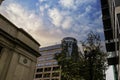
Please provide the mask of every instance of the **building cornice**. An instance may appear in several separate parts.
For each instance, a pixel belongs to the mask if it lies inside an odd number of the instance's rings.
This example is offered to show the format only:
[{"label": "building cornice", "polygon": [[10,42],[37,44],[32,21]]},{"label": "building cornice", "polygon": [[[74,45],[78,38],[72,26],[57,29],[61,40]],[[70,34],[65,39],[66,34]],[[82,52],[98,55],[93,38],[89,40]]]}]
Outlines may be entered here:
[{"label": "building cornice", "polygon": [[13,45],[17,45],[24,49],[25,50],[29,52],[33,55],[37,56],[38,58],[40,56],[39,49],[40,44],[31,37],[33,36],[30,35],[22,29],[18,28],[12,23],[10,21],[0,14],[0,35],[4,37],[4,38],[9,40],[9,42],[10,40]]}]

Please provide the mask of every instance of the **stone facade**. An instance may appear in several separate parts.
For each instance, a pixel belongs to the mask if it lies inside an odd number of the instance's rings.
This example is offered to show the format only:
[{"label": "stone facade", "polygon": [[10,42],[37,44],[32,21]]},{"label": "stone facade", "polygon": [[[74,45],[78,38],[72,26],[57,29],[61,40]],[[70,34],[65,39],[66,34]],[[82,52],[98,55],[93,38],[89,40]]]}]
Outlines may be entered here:
[{"label": "stone facade", "polygon": [[38,42],[37,42],[27,33],[22,29],[18,28],[3,16],[0,13],[0,80],[33,80],[35,70],[35,66],[37,61],[37,57],[39,57],[40,56],[39,51],[39,46],[40,46]]}]

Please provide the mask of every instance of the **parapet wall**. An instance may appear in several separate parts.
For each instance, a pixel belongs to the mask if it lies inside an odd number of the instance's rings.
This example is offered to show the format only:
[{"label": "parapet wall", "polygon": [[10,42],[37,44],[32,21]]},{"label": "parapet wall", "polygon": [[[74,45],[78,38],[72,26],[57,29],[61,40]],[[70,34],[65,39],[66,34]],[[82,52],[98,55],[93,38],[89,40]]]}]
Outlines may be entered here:
[{"label": "parapet wall", "polygon": [[28,46],[34,50],[39,53],[39,48],[40,44],[35,40],[34,41],[33,37],[23,30],[24,29],[18,28],[3,16],[1,14],[0,16],[0,29],[8,34],[15,39],[20,41]]}]

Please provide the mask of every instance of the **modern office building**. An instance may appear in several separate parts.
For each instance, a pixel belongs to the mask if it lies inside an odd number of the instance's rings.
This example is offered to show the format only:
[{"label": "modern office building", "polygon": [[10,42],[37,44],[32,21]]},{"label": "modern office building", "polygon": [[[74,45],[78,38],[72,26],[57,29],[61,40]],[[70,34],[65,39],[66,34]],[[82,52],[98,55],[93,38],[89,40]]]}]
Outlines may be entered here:
[{"label": "modern office building", "polygon": [[65,37],[62,41],[62,43],[61,41],[63,52],[64,50],[66,54],[66,58],[73,58],[76,62],[79,57],[78,51],[77,40],[75,38],[69,37]]},{"label": "modern office building", "polygon": [[119,61],[120,57],[119,59],[120,55],[119,57],[120,53],[120,46],[119,48],[120,44],[119,46],[120,42],[120,0],[101,0],[102,17],[103,21],[104,29],[105,38],[106,48],[107,52],[111,55],[110,56],[108,59],[108,64],[111,65],[112,65],[117,68],[113,69],[115,70],[115,76],[116,80],[117,80],[118,77],[118,80],[120,79],[120,59]]},{"label": "modern office building", "polygon": [[39,47],[40,45],[36,40],[32,39],[34,38],[22,29],[21,28],[17,28],[16,26],[3,16],[0,13],[0,80],[33,80],[34,78],[34,74],[35,66],[37,62],[37,57],[41,56],[40,55],[39,52]]},{"label": "modern office building", "polygon": [[[57,54],[59,54],[63,51],[65,51],[66,55],[66,58],[70,58],[71,56],[71,58],[76,56],[78,57],[79,55],[78,54],[76,55],[77,54],[72,52],[75,51],[73,52],[77,51],[78,52],[77,40],[71,37],[64,37],[66,38],[62,39],[61,44],[54,45],[46,47],[40,48],[40,51],[41,55],[38,59],[36,67],[36,70],[34,78],[36,78],[33,80],[61,80],[61,68],[58,64],[58,62],[54,59],[54,55]],[[75,60],[77,59],[76,57]]]},{"label": "modern office building", "polygon": [[34,76],[34,80],[61,80],[61,69],[60,71],[61,68],[58,64],[56,60],[54,59],[54,55],[57,54],[61,53],[62,47],[61,49],[61,44],[56,44],[58,45],[54,45],[46,47],[40,48],[40,51],[41,55],[38,59],[36,67],[36,71]]}]

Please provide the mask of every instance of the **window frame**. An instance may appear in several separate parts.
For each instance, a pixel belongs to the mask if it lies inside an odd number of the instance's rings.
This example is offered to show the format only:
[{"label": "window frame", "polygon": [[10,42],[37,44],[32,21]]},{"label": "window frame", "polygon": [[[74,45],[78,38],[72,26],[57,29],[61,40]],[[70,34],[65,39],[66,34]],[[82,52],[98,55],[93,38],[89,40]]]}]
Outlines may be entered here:
[{"label": "window frame", "polygon": [[0,46],[0,59],[2,55],[3,48],[4,47]]}]

